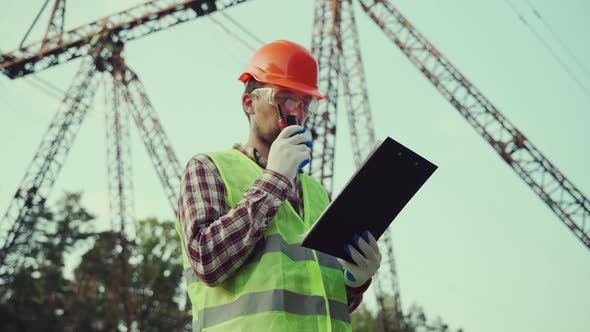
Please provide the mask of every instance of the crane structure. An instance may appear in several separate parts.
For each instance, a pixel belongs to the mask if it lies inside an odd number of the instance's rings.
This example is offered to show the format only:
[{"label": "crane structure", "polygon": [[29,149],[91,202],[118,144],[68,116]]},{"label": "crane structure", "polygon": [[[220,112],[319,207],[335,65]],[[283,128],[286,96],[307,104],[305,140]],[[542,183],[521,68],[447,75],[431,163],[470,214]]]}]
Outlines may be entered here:
[{"label": "crane structure", "polygon": [[[41,212],[94,96],[95,87],[103,80],[108,87],[109,95],[104,101],[112,105],[106,113],[110,203],[113,228],[118,227],[123,271],[127,271],[126,230],[133,222],[133,204],[128,135],[130,117],[135,122],[175,215],[176,200],[182,169],[139,78],[127,65],[121,55],[124,45],[132,40],[242,3],[247,0],[153,0],[71,30],[63,31],[65,0],[56,0],[45,36],[42,40],[23,46],[12,52],[0,55],[0,71],[13,80],[82,57],[83,61],[0,223],[0,277],[7,279],[18,265],[27,242],[36,216]],[[459,112],[467,121],[538,195],[583,244],[590,248],[590,201],[435,47],[411,24],[389,0],[358,0],[363,11],[406,56],[410,61]],[[315,0],[311,51],[319,62],[319,86],[326,100],[308,123],[315,141],[309,172],[332,193],[339,97],[343,98],[348,119],[355,166],[359,166],[375,143],[375,138],[352,0]],[[384,250],[385,266],[374,280],[377,299],[382,311],[382,328],[386,331],[405,331],[404,318],[401,307],[391,232],[387,231],[381,244]],[[125,311],[128,327],[133,318],[133,306],[126,300]],[[126,276],[121,285],[127,285]]]}]

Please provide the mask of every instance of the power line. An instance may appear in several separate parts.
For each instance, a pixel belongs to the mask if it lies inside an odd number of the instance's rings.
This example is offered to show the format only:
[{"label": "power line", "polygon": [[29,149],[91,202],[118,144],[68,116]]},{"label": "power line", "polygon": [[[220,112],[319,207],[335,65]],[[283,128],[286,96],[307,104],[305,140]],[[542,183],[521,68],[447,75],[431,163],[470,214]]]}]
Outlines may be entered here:
[{"label": "power line", "polygon": [[[211,21],[215,23],[217,29],[221,30],[221,31],[230,36],[230,38],[223,41],[228,40],[228,42],[217,43],[224,49],[223,53],[231,57],[233,62],[238,63],[242,63],[244,60],[244,52],[252,53],[252,47],[246,42],[235,35],[221,24],[218,20],[212,19]],[[238,40],[240,45],[234,42],[234,40]],[[249,51],[244,51],[244,45]],[[212,15],[209,15],[210,20]]]},{"label": "power line", "polygon": [[255,52],[258,47],[262,46],[265,42],[249,30],[243,25],[223,11],[219,13],[226,19],[237,27],[241,32],[245,34],[255,41],[259,45],[254,46],[243,38],[234,32],[225,25],[211,15],[208,15],[208,18],[212,20],[218,27],[231,37],[233,38],[250,50],[251,52]]},{"label": "power line", "polygon": [[540,41],[553,57],[562,67],[566,72],[570,78],[576,82],[578,86],[582,89],[586,96],[590,99],[590,90],[576,77],[574,73],[563,61],[547,41],[531,26],[521,13],[514,5],[510,0],[504,0],[512,10],[519,18],[523,24],[527,26],[536,37]]},{"label": "power line", "polygon": [[[243,46],[247,48],[249,53],[255,52],[258,47],[263,45],[264,41],[248,30],[246,27],[239,23],[229,15],[222,11],[220,14],[228,21],[232,23],[245,34],[260,45],[254,46],[229,28],[211,15],[207,16],[217,27],[228,35],[233,39],[238,41]],[[227,50],[226,54],[230,56],[236,63],[241,63],[245,65],[243,62],[246,57],[244,55],[244,49],[237,47],[235,43],[229,43],[232,44],[222,47]],[[239,55],[235,53],[241,53]]]},{"label": "power line", "polygon": [[[47,95],[53,98],[57,98],[60,102],[66,94],[66,92],[53,84],[33,74],[26,77],[32,79],[28,80],[25,78],[21,78],[28,84],[33,86],[40,90]],[[0,54],[6,54],[1,49]],[[35,84],[32,80],[36,80],[38,82]]]},{"label": "power line", "polygon": [[[33,74],[33,75],[28,76],[36,80],[41,84],[45,86],[45,88],[34,84],[30,81],[25,81],[28,83],[36,87],[45,93],[62,101],[62,96],[66,96],[66,92],[47,81]],[[211,15],[207,17],[212,20],[220,29],[243,45],[254,53],[258,47],[253,46],[243,38],[228,28],[218,20]],[[258,46],[262,46],[265,42],[249,30],[243,25],[226,13],[221,11],[221,15],[233,24],[240,30],[259,44]],[[47,4],[48,0],[47,0],[41,9],[32,25],[34,25]],[[21,43],[22,44],[30,32],[30,28],[25,37]],[[0,49],[0,55],[5,53]],[[61,94],[61,96],[56,96],[55,93]]]},{"label": "power line", "polygon": [[31,80],[25,80],[25,82],[41,91],[48,96],[56,99],[60,101],[60,103],[63,99],[65,95],[65,92],[63,95],[59,95],[55,92],[51,90],[39,83],[35,81]]},{"label": "power line", "polygon": [[214,22],[217,26],[230,36],[232,37],[241,43],[253,52],[257,49],[256,48],[252,46],[246,41],[242,38],[233,32],[224,25],[221,23],[211,15],[208,15],[209,19]]},{"label": "power line", "polygon": [[[29,76],[32,80],[36,80],[37,84],[29,80],[24,81],[40,90],[47,95],[57,99],[61,101],[66,92],[53,84],[33,74]],[[253,46],[243,38],[228,28],[218,20],[211,15],[207,17],[212,20],[218,27],[231,37],[239,42],[254,53],[258,47]],[[264,45],[264,41],[249,30],[243,25],[226,13],[221,11],[221,15],[233,24],[240,30],[259,44],[258,46]],[[41,9],[33,24],[34,25],[47,4],[48,0],[47,0]],[[20,44],[23,44],[32,27],[31,27]],[[5,53],[0,49],[0,55]]]},{"label": "power line", "polygon": [[38,76],[34,75],[32,75],[31,78],[36,80],[40,83],[44,85],[48,88],[52,90],[62,96],[64,96],[66,95],[66,91],[63,90],[51,83],[43,79]]},{"label": "power line", "polygon": [[541,14],[530,1],[531,0],[526,0],[528,5],[531,9],[536,17],[540,20],[551,33],[553,36],[569,54],[573,58],[576,63],[589,78],[590,76],[590,72],[567,45],[559,36],[549,23],[544,18]]},{"label": "power line", "polygon": [[260,45],[258,46],[261,46],[266,43],[252,33],[245,27],[230,16],[224,12],[221,12],[221,16],[222,15],[227,19],[252,38]]},{"label": "power line", "polygon": [[19,48],[22,48],[25,41],[41,15],[49,1],[50,0],[46,0],[42,7],[35,18],[32,24],[27,31],[21,42],[19,46]]}]

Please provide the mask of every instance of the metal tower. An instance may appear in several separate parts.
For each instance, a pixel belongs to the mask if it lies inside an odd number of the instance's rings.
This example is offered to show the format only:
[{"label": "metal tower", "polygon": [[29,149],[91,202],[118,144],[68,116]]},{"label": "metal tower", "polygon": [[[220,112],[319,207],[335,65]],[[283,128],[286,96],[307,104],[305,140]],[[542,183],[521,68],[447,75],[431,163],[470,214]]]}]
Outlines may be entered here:
[{"label": "metal tower", "polygon": [[[120,51],[125,43],[157,31],[242,3],[247,0],[154,0],[69,31],[63,31],[65,0],[56,0],[44,39],[22,47],[0,56],[0,71],[12,79],[24,76],[81,57],[85,58],[57,113],[43,139],[0,224],[1,245],[0,258],[0,276],[7,277],[18,263],[18,258],[30,236],[26,232],[45,203],[83,120],[101,75],[112,81],[112,113],[107,114],[109,149],[109,184],[113,212],[121,231],[120,245],[126,246],[125,227],[132,218],[128,160],[127,137],[128,114],[133,119],[141,135],[174,212],[176,208],[176,195],[181,168],[139,79],[120,58]],[[389,0],[358,0],[362,9],[385,34],[436,88],[537,194],[584,245],[590,248],[590,202],[488,99],[405,18]],[[355,165],[359,165],[372,147],[375,140],[355,20],[352,0],[315,0],[312,51],[320,64],[320,88],[327,100],[308,124],[316,141],[310,171],[331,192],[335,156],[336,124],[339,97],[343,98],[349,122]],[[387,232],[382,245],[387,258],[384,267],[375,281],[378,301],[387,314],[382,325],[387,330],[404,330],[404,325],[400,302],[391,235]],[[386,303],[384,294],[392,295],[394,304]],[[128,322],[133,311],[128,307]]]}]

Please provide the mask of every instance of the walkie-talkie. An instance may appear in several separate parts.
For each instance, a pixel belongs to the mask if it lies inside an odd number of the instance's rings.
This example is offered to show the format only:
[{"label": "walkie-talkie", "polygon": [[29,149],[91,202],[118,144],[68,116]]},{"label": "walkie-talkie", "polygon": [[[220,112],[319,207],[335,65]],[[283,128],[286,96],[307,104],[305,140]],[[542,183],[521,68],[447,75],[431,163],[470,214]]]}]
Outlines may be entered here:
[{"label": "walkie-talkie", "polygon": [[[279,126],[283,129],[287,127],[288,126],[295,125],[299,125],[298,122],[297,117],[293,115],[287,115],[286,120],[282,112],[281,106],[277,104],[277,109],[279,116]],[[308,159],[306,159],[298,166],[299,172],[306,165],[311,161]],[[299,143],[305,145],[311,148],[311,142],[302,142],[304,143]],[[299,134],[305,131],[306,130],[305,128],[293,134],[294,135]]]},{"label": "walkie-talkie", "polygon": [[292,115],[287,115],[286,120],[284,116],[280,105],[277,105],[277,109],[279,117],[279,126],[283,129],[291,125],[298,125],[298,122],[296,116]]},{"label": "walkie-talkie", "polygon": [[293,115],[287,115],[286,120],[286,122],[287,126],[296,125],[298,125],[297,117]]}]

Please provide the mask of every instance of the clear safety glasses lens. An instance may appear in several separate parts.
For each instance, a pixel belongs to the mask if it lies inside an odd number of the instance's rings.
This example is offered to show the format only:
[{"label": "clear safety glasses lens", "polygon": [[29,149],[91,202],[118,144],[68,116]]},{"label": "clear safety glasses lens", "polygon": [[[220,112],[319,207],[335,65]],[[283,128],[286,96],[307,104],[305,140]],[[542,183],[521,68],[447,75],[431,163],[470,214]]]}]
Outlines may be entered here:
[{"label": "clear safety glasses lens", "polygon": [[289,111],[295,110],[300,105],[307,114],[314,114],[318,107],[319,100],[315,98],[307,96],[305,98],[290,91],[282,90],[277,91],[272,88],[259,88],[252,91],[251,93],[267,100],[271,104],[276,106],[279,105]]},{"label": "clear safety glasses lens", "polygon": [[272,92],[273,94],[273,89],[271,88],[259,88],[252,90],[250,93],[264,100],[270,104],[273,104],[271,98]]}]

